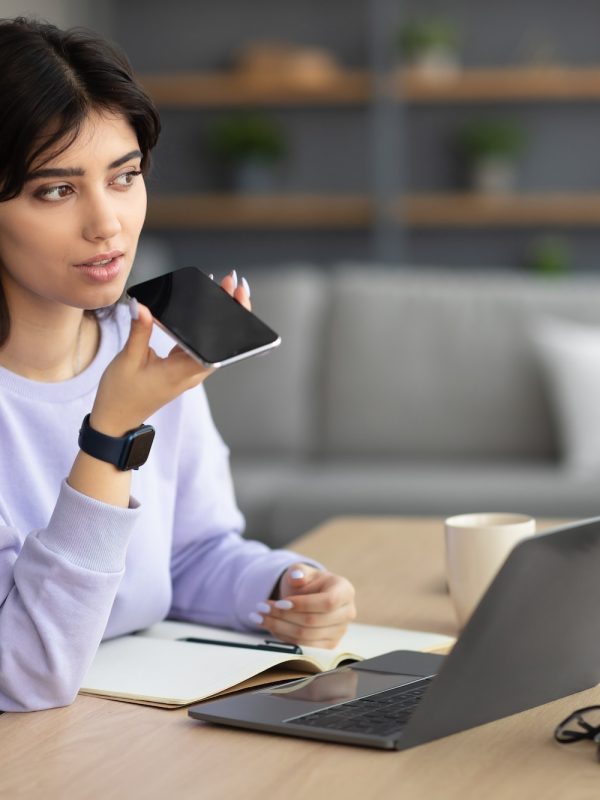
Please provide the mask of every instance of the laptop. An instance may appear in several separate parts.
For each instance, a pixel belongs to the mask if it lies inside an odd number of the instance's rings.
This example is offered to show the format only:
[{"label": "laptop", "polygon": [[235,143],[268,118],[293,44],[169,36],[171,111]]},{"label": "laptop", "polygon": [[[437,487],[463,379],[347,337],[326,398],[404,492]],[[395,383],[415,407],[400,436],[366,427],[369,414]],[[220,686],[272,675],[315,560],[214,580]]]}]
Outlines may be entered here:
[{"label": "laptop", "polygon": [[560,527],[522,541],[512,551],[475,610],[449,656],[407,651],[396,651],[320,674],[192,706],[188,713],[193,719],[241,728],[340,743],[394,750],[406,749],[522,711],[599,684],[600,678],[600,517]]}]

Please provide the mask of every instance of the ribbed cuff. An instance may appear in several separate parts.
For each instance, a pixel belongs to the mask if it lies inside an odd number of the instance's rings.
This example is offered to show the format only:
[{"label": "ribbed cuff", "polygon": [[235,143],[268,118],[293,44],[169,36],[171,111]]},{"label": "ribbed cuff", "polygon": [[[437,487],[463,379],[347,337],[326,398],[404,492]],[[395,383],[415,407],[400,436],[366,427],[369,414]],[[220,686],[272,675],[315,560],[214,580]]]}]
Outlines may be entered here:
[{"label": "ribbed cuff", "polygon": [[101,502],[77,491],[63,481],[58,499],[47,528],[35,534],[39,541],[49,550],[60,555],[77,566],[100,572],[119,572],[124,569],[127,545],[139,513],[139,502],[131,497],[128,509]]},{"label": "ribbed cuff", "polygon": [[288,567],[297,563],[303,563],[321,570],[325,570],[324,565],[288,550],[274,550],[267,553],[264,558],[254,560],[244,573],[236,599],[236,614],[241,625],[246,628],[255,630],[261,628],[249,619],[249,614],[256,611],[256,604],[269,598],[278,580]]}]

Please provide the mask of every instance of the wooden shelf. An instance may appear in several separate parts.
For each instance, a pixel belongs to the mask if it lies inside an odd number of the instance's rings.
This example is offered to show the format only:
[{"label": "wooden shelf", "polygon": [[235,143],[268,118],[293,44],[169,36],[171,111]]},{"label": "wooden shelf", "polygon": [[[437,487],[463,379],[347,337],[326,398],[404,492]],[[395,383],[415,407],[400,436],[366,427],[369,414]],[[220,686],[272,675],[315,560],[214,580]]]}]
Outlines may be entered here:
[{"label": "wooden shelf", "polygon": [[[253,229],[257,230],[294,229],[332,230],[341,229],[368,229],[374,220],[374,204],[367,195],[288,195],[245,197],[216,194],[189,194],[173,196],[155,196],[149,203],[147,227],[157,229],[185,229],[210,230]],[[552,226],[557,227],[587,227],[600,226],[600,193],[554,193],[488,196],[471,193],[419,193],[395,201],[390,211],[391,217],[409,228],[483,228]]]},{"label": "wooden shelf", "polygon": [[277,76],[266,79],[226,73],[181,73],[137,76],[158,106],[187,108],[202,107],[228,107],[262,105],[290,106],[312,104],[364,104],[370,96],[370,75],[364,70],[348,70],[321,82],[310,82]]},{"label": "wooden shelf", "polygon": [[452,75],[428,78],[418,71],[410,70],[395,77],[396,95],[408,101],[420,103],[431,102],[530,101],[575,101],[600,99],[600,68],[596,67],[514,67],[487,69],[467,69]]},{"label": "wooden shelf", "polygon": [[165,229],[269,229],[286,228],[317,229],[346,229],[367,228],[372,222],[372,204],[368,196],[352,195],[286,195],[249,197],[213,194],[193,195],[159,196],[150,199],[146,226]]},{"label": "wooden shelf", "polygon": [[[343,70],[336,76],[315,83],[281,76],[258,79],[226,72],[207,73],[141,74],[139,79],[158,105],[164,108],[219,108],[268,105],[280,106],[319,105],[351,105],[368,103],[373,95],[372,75],[364,70]],[[510,101],[576,101],[600,99],[600,67],[514,67],[486,69],[465,69],[455,74],[428,76],[414,69],[399,71],[390,78],[389,90],[393,96],[411,103]]]},{"label": "wooden shelf", "polygon": [[416,194],[396,203],[393,213],[394,217],[403,221],[408,227],[423,228],[473,228],[550,226],[555,227],[581,227],[600,226],[600,192],[574,193],[551,192],[498,195],[492,196],[473,193],[442,193]]}]

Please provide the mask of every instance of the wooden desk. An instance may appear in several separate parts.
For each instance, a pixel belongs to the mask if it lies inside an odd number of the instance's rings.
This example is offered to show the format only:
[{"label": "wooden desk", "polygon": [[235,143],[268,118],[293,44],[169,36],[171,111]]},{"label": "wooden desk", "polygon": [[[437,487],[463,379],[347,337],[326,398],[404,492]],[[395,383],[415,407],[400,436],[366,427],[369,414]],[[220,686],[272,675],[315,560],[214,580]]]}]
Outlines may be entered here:
[{"label": "wooden desk", "polygon": [[[405,798],[443,800],[474,797],[558,800],[599,797],[600,771],[591,742],[562,747],[552,741],[553,726],[575,707],[600,702],[599,687],[536,709],[404,752],[385,752],[208,726],[189,720],[185,709],[169,711],[82,696],[70,707],[29,714],[0,715],[0,798],[86,799],[193,798],[231,800],[238,798],[292,800]],[[336,519],[294,543],[301,552],[319,559],[351,578],[357,587],[360,621],[455,633],[454,617],[443,579],[443,535],[441,521],[387,518]]]}]

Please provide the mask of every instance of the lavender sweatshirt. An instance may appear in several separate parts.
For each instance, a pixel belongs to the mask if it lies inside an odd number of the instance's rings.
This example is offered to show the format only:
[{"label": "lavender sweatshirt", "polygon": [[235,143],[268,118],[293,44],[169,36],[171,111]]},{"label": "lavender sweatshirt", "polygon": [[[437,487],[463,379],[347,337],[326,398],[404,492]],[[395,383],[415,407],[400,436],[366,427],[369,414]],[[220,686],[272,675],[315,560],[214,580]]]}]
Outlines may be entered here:
[{"label": "lavender sweatshirt", "polygon": [[[128,510],[100,502],[74,490],[65,481],[77,452],[78,431],[84,415],[91,410],[100,376],[127,338],[130,322],[127,308],[119,305],[115,318],[102,320],[100,348],[93,363],[73,380],[40,384],[0,368],[0,711],[25,711],[64,705],[72,702],[102,638],[109,638],[144,628],[168,616],[238,629],[251,628],[248,616],[258,601],[268,598],[280,574],[300,556],[241,538],[243,519],[235,503],[226,448],[213,423],[202,387],[194,388],[157,412],[149,421],[157,430],[148,462],[133,474],[132,493]],[[159,355],[166,355],[174,343],[156,327],[150,342]]]}]

